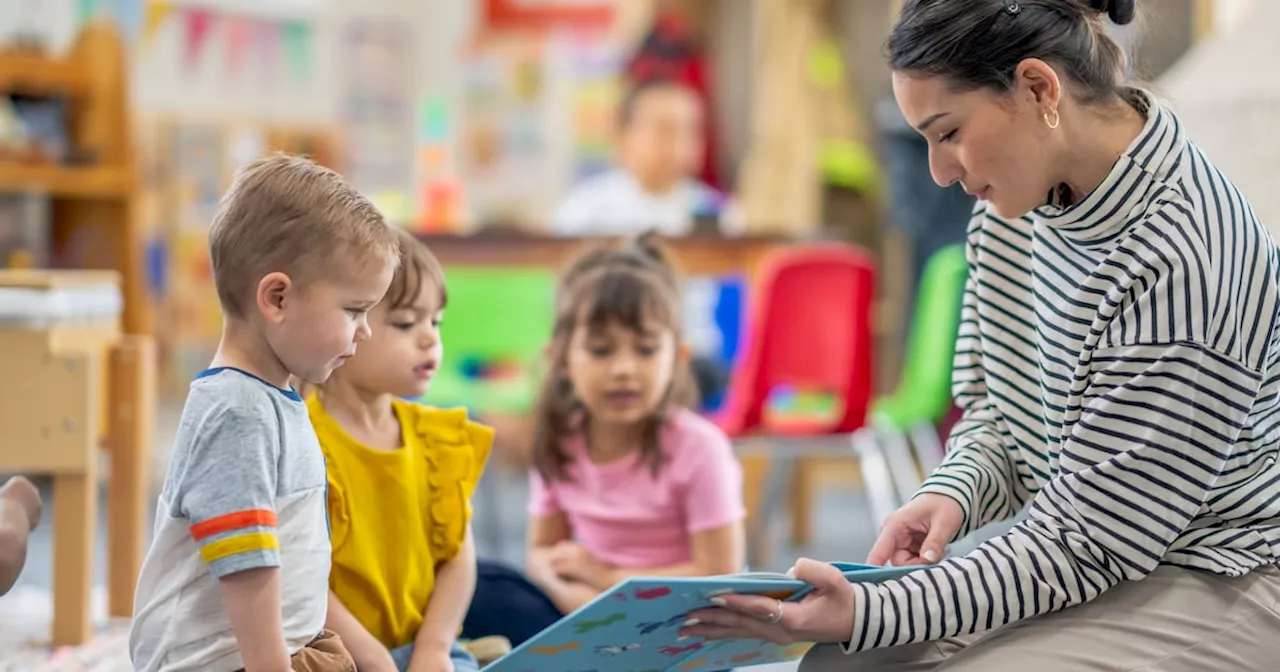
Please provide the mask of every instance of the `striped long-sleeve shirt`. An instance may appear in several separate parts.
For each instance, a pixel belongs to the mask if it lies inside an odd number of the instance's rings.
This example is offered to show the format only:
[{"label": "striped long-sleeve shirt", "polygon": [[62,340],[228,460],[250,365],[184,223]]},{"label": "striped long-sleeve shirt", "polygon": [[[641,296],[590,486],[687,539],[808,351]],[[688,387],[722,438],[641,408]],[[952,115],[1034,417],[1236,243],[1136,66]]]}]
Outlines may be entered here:
[{"label": "striped long-sleeve shirt", "polygon": [[967,513],[961,536],[982,525],[1011,517],[1029,502],[1028,519],[970,553],[884,584],[857,584],[853,651],[973,633],[1089,601],[1121,581],[1141,579],[1162,563],[1234,576],[1280,560],[1280,331],[1277,327],[1280,264],[1275,244],[1240,194],[1185,137],[1175,116],[1141,92],[1148,104],[1146,126],[1097,189],[1072,207],[1046,206],[1020,219],[1004,220],[978,207],[968,237],[970,272],[957,348],[954,392],[964,414],[949,440],[947,457],[921,490],[955,498]]}]

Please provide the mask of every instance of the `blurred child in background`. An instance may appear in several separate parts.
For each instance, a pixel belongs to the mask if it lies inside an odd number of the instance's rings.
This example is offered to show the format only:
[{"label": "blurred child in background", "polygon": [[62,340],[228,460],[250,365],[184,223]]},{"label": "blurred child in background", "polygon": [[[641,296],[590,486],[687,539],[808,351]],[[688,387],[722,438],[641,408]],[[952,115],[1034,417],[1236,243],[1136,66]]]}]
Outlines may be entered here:
[{"label": "blurred child in background", "polygon": [[535,411],[534,461],[537,470],[531,475],[530,528],[527,568],[529,575],[565,613],[576,609],[629,575],[695,576],[739,572],[744,566],[742,475],[727,438],[717,428],[685,407],[691,400],[687,350],[681,342],[679,285],[668,263],[646,234],[618,249],[606,247],[584,255],[570,268],[557,291],[555,327],[549,351],[551,367]]},{"label": "blurred child in background", "polygon": [[329,509],[333,551],[327,626],[341,636],[362,672],[463,672],[478,669],[474,656],[457,641],[476,583],[476,556],[470,526],[470,498],[483,472],[493,441],[492,430],[468,420],[464,410],[440,410],[404,400],[423,396],[443,357],[439,328],[446,302],[444,275],[438,262],[420,242],[399,229],[401,260],[385,298],[368,314],[372,335],[331,378],[307,397],[307,405],[328,465]]},{"label": "blurred child in background", "polygon": [[42,500],[36,487],[24,477],[14,475],[0,489],[0,595],[7,593],[16,582],[25,564],[29,534],[35,529],[42,515]]},{"label": "blurred child in background", "polygon": [[739,228],[730,200],[695,177],[702,160],[704,142],[703,105],[696,92],[675,80],[651,79],[634,86],[624,97],[618,115],[617,167],[588,179],[575,187],[553,215],[552,229],[561,236],[602,236],[633,235],[652,229],[670,237],[692,233],[697,220],[713,221],[722,233],[736,233]]}]

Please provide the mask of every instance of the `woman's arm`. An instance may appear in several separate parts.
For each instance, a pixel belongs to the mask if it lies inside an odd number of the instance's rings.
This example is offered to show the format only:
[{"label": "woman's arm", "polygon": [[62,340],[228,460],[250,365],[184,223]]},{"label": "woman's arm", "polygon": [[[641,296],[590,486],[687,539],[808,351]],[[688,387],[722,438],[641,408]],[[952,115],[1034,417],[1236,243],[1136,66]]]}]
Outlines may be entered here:
[{"label": "woman's arm", "polygon": [[1033,500],[1028,519],[1004,535],[989,540],[966,557],[953,558],[895,581],[878,584],[855,584],[855,618],[850,650],[877,648],[969,634],[1087,602],[1121,581],[1141,579],[1153,570],[1200,511],[1221,476],[1249,414],[1263,377],[1256,371],[1200,344],[1178,343],[1167,345],[1132,345],[1095,351],[1083,408],[1059,450],[1060,472]]},{"label": "woman's arm", "polygon": [[475,590],[477,570],[474,539],[469,526],[465,538],[455,557],[438,564],[435,585],[428,603],[423,621],[415,638],[414,659],[446,656],[454,643],[470,605]]},{"label": "woman's arm", "polygon": [[[951,431],[944,460],[919,489],[919,493],[932,493],[947,496],[959,503],[965,515],[965,521],[952,540],[958,539],[987,524],[1010,519],[1018,513],[1034,494],[1015,475],[1013,460],[1002,439],[1004,420],[989,401],[980,335],[976,292],[978,280],[974,271],[976,264],[974,247],[971,242],[967,247],[970,270],[964,294],[954,360],[953,384],[956,404],[964,413]],[[985,207],[980,204],[969,229],[971,241],[986,216]]]},{"label": "woman's arm", "polygon": [[339,636],[361,672],[396,672],[398,668],[389,651],[381,642],[371,635],[337,597],[334,593],[330,590],[325,627]]},{"label": "woman's arm", "polygon": [[742,571],[745,565],[745,548],[743,523],[739,521],[691,535],[693,562],[666,566],[639,568],[610,568],[593,586],[601,591],[606,590],[627,578],[635,576],[658,576],[681,577],[711,576],[737,573]]}]

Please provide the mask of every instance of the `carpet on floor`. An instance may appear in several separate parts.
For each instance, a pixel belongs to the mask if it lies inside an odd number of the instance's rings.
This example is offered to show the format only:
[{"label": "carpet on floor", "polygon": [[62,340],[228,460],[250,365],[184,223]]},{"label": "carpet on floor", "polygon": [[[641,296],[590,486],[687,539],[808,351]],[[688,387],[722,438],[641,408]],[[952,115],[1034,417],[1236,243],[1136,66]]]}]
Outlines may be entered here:
[{"label": "carpet on floor", "polygon": [[76,647],[52,647],[50,641],[52,614],[52,596],[48,591],[27,587],[20,587],[0,598],[0,672],[128,672],[132,670],[128,653],[128,621],[106,619],[106,596],[104,590],[96,589],[92,598],[92,610],[95,634],[86,644]]}]

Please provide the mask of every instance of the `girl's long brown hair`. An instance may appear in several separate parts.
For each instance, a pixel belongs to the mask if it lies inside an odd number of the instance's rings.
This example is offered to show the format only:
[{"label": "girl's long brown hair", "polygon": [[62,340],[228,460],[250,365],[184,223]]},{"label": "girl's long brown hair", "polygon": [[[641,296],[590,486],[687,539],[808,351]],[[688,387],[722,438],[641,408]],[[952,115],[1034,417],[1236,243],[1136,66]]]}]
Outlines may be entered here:
[{"label": "girl's long brown hair", "polygon": [[[549,353],[550,364],[536,403],[533,451],[534,466],[545,480],[569,480],[567,468],[572,459],[563,446],[565,439],[580,428],[572,421],[586,410],[575,394],[567,374],[567,352],[574,329],[580,322],[594,330],[614,321],[639,333],[647,320],[654,320],[673,330],[679,342],[681,304],[680,285],[675,270],[649,232],[624,243],[599,247],[588,251],[573,262],[560,280],[555,296],[555,320]],[[659,435],[672,405],[690,407],[697,401],[687,364],[678,358],[671,384],[657,407],[643,420],[640,464],[647,464],[656,476],[664,462]]]}]

